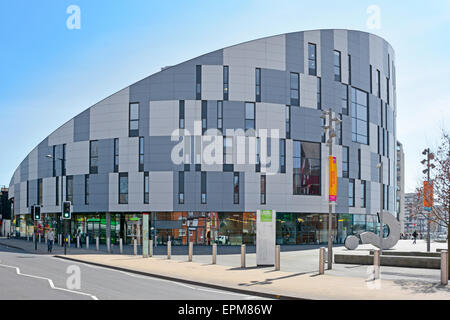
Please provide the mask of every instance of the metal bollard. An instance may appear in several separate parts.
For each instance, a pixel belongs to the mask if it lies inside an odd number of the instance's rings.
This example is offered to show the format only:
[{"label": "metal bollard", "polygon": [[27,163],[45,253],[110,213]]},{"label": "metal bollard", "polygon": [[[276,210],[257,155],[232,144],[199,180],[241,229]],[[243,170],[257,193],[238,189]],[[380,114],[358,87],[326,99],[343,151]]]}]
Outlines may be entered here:
[{"label": "metal bollard", "polygon": [[153,255],[153,240],[149,240],[149,257],[152,257]]},{"label": "metal bollard", "polygon": [[107,252],[110,253],[111,253],[111,241],[110,237],[107,237],[106,240]]},{"label": "metal bollard", "polygon": [[241,268],[245,268],[246,266],[246,256],[245,258],[246,252],[246,246],[247,245],[243,244],[241,246]]},{"label": "metal bollard", "polygon": [[188,261],[191,262],[192,262],[193,248],[193,242],[189,242],[189,254]]},{"label": "metal bollard", "polygon": [[97,235],[96,240],[96,250],[99,251],[99,238]]},{"label": "metal bollard", "polygon": [[77,248],[80,248],[80,238],[81,237],[77,236]]},{"label": "metal bollard", "polygon": [[134,239],[133,241],[134,251],[134,255],[137,255],[137,239]]},{"label": "metal bollard", "polygon": [[171,259],[171,241],[168,241],[167,244],[167,259]]},{"label": "metal bollard", "polygon": [[375,280],[380,278],[380,251],[379,249],[374,251],[374,278]]},{"label": "metal bollard", "polygon": [[448,251],[444,250],[442,250],[441,253],[441,284],[444,285],[448,285]]},{"label": "metal bollard", "polygon": [[325,264],[325,248],[321,247],[319,253],[319,274],[324,274]]},{"label": "metal bollard", "polygon": [[89,236],[86,236],[86,241],[85,239],[86,243],[86,249],[89,249]]},{"label": "metal bollard", "polygon": [[212,249],[212,264],[216,264],[217,248],[217,244],[213,244]]},{"label": "metal bollard", "polygon": [[123,240],[121,237],[119,240],[119,248],[120,254],[123,254]]},{"label": "metal bollard", "polygon": [[280,245],[276,245],[275,252],[275,271],[279,271],[280,269]]}]

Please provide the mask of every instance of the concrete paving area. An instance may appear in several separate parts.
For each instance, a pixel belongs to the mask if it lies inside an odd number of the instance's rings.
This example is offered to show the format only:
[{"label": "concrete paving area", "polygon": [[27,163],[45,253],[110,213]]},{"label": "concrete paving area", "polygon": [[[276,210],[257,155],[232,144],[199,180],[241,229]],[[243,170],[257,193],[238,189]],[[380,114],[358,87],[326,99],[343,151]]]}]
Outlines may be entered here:
[{"label": "concrete paving area", "polygon": [[[155,250],[154,258],[147,259],[132,255],[133,247],[129,246],[124,247],[125,255],[111,255],[103,251],[97,252],[94,247],[89,250],[70,248],[67,253],[69,258],[159,275],[186,278],[203,283],[217,283],[234,288],[244,288],[279,295],[293,296],[298,298],[345,299],[450,299],[449,287],[440,287],[440,270],[390,267],[381,267],[381,281],[383,289],[389,288],[389,294],[384,291],[368,289],[371,285],[369,278],[370,266],[334,264],[332,270],[326,270],[326,276],[318,276],[319,246],[282,247],[281,258],[281,271],[274,271],[273,267],[262,268],[256,267],[256,260],[255,247],[249,246],[246,258],[246,269],[240,269],[240,247],[218,247],[217,265],[211,265],[211,247],[202,246],[194,247],[193,263],[187,262],[188,247],[172,247],[172,255],[171,260],[167,260],[165,246],[158,246]],[[418,240],[416,245],[412,245],[412,240],[402,240],[390,251],[426,251],[426,240]],[[357,250],[349,251],[343,246],[334,247],[334,253],[359,254],[369,254],[369,250],[375,248],[371,245],[360,245]],[[0,243],[21,246],[28,250],[34,249],[33,243],[20,240],[8,240],[0,239]],[[437,248],[446,249],[446,243],[432,243],[431,250],[435,252]],[[348,287],[348,283],[353,283],[354,292],[348,292],[343,296],[338,294]],[[297,283],[303,290],[291,290],[292,282]],[[54,254],[63,255],[63,249],[57,246]],[[44,252],[44,243],[38,250]],[[330,286],[334,287],[335,291],[329,291]],[[107,250],[103,245],[100,250]],[[306,290],[310,284],[311,290]],[[284,279],[290,279],[287,283]],[[189,276],[190,271],[194,273]],[[358,292],[360,296],[354,294]]]}]

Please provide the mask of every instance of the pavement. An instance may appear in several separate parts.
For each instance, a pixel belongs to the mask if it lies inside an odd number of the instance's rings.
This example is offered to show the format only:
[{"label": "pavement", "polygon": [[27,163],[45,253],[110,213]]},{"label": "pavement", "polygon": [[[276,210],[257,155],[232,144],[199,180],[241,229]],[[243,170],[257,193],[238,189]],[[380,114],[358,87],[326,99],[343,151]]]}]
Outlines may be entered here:
[{"label": "pavement", "polygon": [[[157,246],[154,257],[145,259],[131,254],[133,249],[130,245],[123,248],[127,254],[109,254],[104,251],[98,252],[94,249],[77,249],[71,248],[65,258],[73,261],[106,267],[142,276],[149,275],[153,277],[172,280],[222,290],[229,290],[246,295],[254,294],[259,296],[310,299],[413,299],[450,299],[450,287],[440,285],[440,270],[390,267],[381,267],[381,280],[374,281],[370,279],[371,266],[333,264],[333,270],[326,270],[325,275],[318,275],[318,256],[319,246],[306,246],[299,250],[292,250],[292,247],[282,247],[281,258],[281,271],[274,271],[273,267],[264,268],[256,267],[256,253],[248,253],[246,257],[246,269],[240,268],[240,247],[218,247],[217,265],[211,265],[211,247],[199,246],[194,248],[193,262],[187,262],[187,247],[172,247],[172,259],[168,260],[165,254],[167,247]],[[426,251],[426,244],[424,240],[418,240],[416,245],[412,246],[412,240],[401,240],[392,251]],[[365,254],[374,247],[370,245],[361,245],[354,251],[349,251],[342,246],[334,248],[334,253]],[[0,239],[0,243],[24,247],[29,250],[34,248],[32,243],[21,240],[6,240]],[[432,243],[431,249],[446,248],[446,243]],[[57,246],[54,254],[63,257],[63,250]],[[252,252],[253,248],[249,247],[247,252]]]}]

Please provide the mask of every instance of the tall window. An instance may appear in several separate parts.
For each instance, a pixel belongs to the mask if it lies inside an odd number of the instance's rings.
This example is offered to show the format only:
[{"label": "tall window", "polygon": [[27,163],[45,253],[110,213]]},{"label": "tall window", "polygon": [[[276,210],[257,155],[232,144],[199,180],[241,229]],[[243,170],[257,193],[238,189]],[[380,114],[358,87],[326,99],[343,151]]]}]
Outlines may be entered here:
[{"label": "tall window", "polygon": [[67,176],[66,179],[66,201],[69,201],[73,203],[73,176]]},{"label": "tall window", "polygon": [[202,134],[206,134],[205,133],[207,129],[207,101],[203,100],[202,101],[201,111],[202,121]]},{"label": "tall window", "polygon": [[290,73],[290,99],[291,103],[289,103],[293,106],[299,106],[299,99],[300,101],[299,90],[300,85],[299,82],[299,74],[297,73]]},{"label": "tall window", "polygon": [[98,154],[99,156],[98,149],[99,151],[98,145],[98,141],[96,140],[92,141],[90,141],[90,168],[89,173],[92,174],[97,174],[98,172]]},{"label": "tall window", "polygon": [[293,195],[321,195],[321,184],[320,180],[321,172],[320,143],[303,142],[299,141],[294,141],[293,166]]},{"label": "tall window", "polygon": [[224,66],[223,69],[223,100],[227,101],[229,98],[229,68],[228,66]]},{"label": "tall window", "polygon": [[119,170],[119,138],[115,138],[114,141],[114,172],[118,172]]},{"label": "tall window", "polygon": [[286,140],[284,139],[280,139],[280,173],[286,173]]},{"label": "tall window", "polygon": [[334,77],[335,81],[341,81],[341,52],[334,50]]},{"label": "tall window", "polygon": [[317,107],[320,111],[322,103],[321,94],[321,79],[319,76],[317,79]]},{"label": "tall window", "polygon": [[[325,130],[321,130],[321,142],[324,143],[326,142],[326,135]],[[326,124],[326,120],[325,118],[321,118],[321,124],[322,128],[325,128]]]},{"label": "tall window", "polygon": [[85,192],[85,204],[88,205],[89,203],[89,197],[90,193],[89,188],[89,183],[90,177],[87,173],[85,176],[85,182],[84,186]]},{"label": "tall window", "polygon": [[391,103],[390,102],[390,93],[389,89],[390,83],[389,78],[386,78],[386,89],[387,93],[386,91],[387,97],[387,104]]},{"label": "tall window", "polygon": [[207,177],[206,172],[201,172],[201,202],[202,204],[206,204],[207,202]]},{"label": "tall window", "polygon": [[128,204],[128,173],[119,173],[119,204]]},{"label": "tall window", "polygon": [[139,103],[130,103],[129,108],[129,137],[137,137],[139,134]]},{"label": "tall window", "polygon": [[308,59],[309,75],[316,76],[317,74],[316,66],[317,62],[316,57],[316,44],[310,43],[308,43]]},{"label": "tall window", "polygon": [[185,102],[184,100],[180,100],[179,103],[179,129],[185,129]]},{"label": "tall window", "polygon": [[366,208],[366,181],[362,180],[361,183],[361,208]]},{"label": "tall window", "polygon": [[368,144],[368,94],[365,92],[355,88],[351,88],[352,106],[352,140],[359,143]]},{"label": "tall window", "polygon": [[62,147],[62,166],[61,171],[63,176],[67,175],[66,174],[66,144],[63,144]]},{"label": "tall window", "polygon": [[223,171],[228,172],[232,172],[233,170],[233,137],[224,137],[223,140]]},{"label": "tall window", "polygon": [[55,205],[58,206],[59,206],[60,191],[58,190],[60,190],[59,181],[60,181],[58,176],[57,178],[56,176],[55,191]]},{"label": "tall window", "polygon": [[373,94],[373,75],[372,66],[371,64],[369,69],[370,85],[370,94]]},{"label": "tall window", "polygon": [[239,172],[235,172],[233,178],[233,195],[234,193],[233,199],[233,203],[235,204],[239,204]]},{"label": "tall window", "polygon": [[349,147],[343,146],[342,153],[342,170],[343,170],[342,174],[344,178],[348,178],[349,176]]},{"label": "tall window", "polygon": [[139,137],[139,172],[143,172],[144,170],[144,137]]},{"label": "tall window", "polygon": [[351,56],[352,55],[348,54],[348,79],[350,86],[352,83],[352,65]]},{"label": "tall window", "polygon": [[349,179],[348,197],[348,206],[350,207],[354,207],[355,205],[355,183],[354,179]]},{"label": "tall window", "polygon": [[251,129],[255,130],[255,103],[251,103],[247,102],[245,104],[245,130]]},{"label": "tall window", "polygon": [[56,146],[55,144],[52,148],[52,167],[53,177],[56,177]]},{"label": "tall window", "polygon": [[[342,135],[342,124],[343,122],[339,122],[337,125],[337,143],[340,145],[342,145],[342,140],[343,142]],[[339,114],[339,119],[342,121],[342,114]]]},{"label": "tall window", "polygon": [[217,129],[221,132],[223,132],[223,102],[221,101],[217,101]]},{"label": "tall window", "polygon": [[184,172],[180,171],[179,173],[178,182],[178,203],[180,204],[184,204]]},{"label": "tall window", "polygon": [[144,186],[143,191],[144,189],[144,204],[149,204],[149,172],[144,172]]},{"label": "tall window", "polygon": [[377,95],[380,99],[381,97],[381,75],[380,70],[377,69],[376,84],[377,91]]},{"label": "tall window", "polygon": [[260,203],[262,204],[266,204],[266,175],[261,175],[260,186]]},{"label": "tall window", "polygon": [[256,163],[255,170],[256,172],[260,172],[261,168],[261,156],[260,158],[261,152],[260,153],[261,148],[260,137],[257,137],[256,140]]},{"label": "tall window", "polygon": [[361,149],[358,149],[358,179],[361,179]]},{"label": "tall window", "polygon": [[29,180],[27,180],[26,191],[26,195],[27,193],[26,198],[26,204],[28,208],[29,206]]},{"label": "tall window", "polygon": [[196,68],[196,100],[201,100],[201,91],[202,73],[202,69],[201,65],[197,65]]},{"label": "tall window", "polygon": [[289,139],[291,138],[291,108],[288,104],[286,107],[285,115],[286,129],[286,138]]},{"label": "tall window", "polygon": [[38,179],[37,182],[37,205],[42,205],[43,203],[43,199],[42,201],[43,195],[43,190],[42,179]]},{"label": "tall window", "polygon": [[256,92],[256,102],[261,102],[261,70],[260,68],[256,68],[255,74]]},{"label": "tall window", "polygon": [[341,101],[342,113],[346,115],[348,115],[348,85],[344,84],[341,84]]}]

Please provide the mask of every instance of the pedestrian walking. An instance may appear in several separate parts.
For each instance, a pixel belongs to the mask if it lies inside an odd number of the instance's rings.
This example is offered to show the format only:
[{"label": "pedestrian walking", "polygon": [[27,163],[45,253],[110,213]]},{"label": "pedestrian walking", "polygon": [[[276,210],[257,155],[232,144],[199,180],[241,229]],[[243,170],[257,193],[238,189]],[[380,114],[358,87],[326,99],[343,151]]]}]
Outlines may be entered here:
[{"label": "pedestrian walking", "polygon": [[50,229],[47,235],[48,251],[50,254],[52,251],[54,239],[54,234],[53,229]]},{"label": "pedestrian walking", "polygon": [[416,244],[417,234],[417,233],[415,230],[413,234],[412,234],[414,241],[413,239],[413,244]]}]

